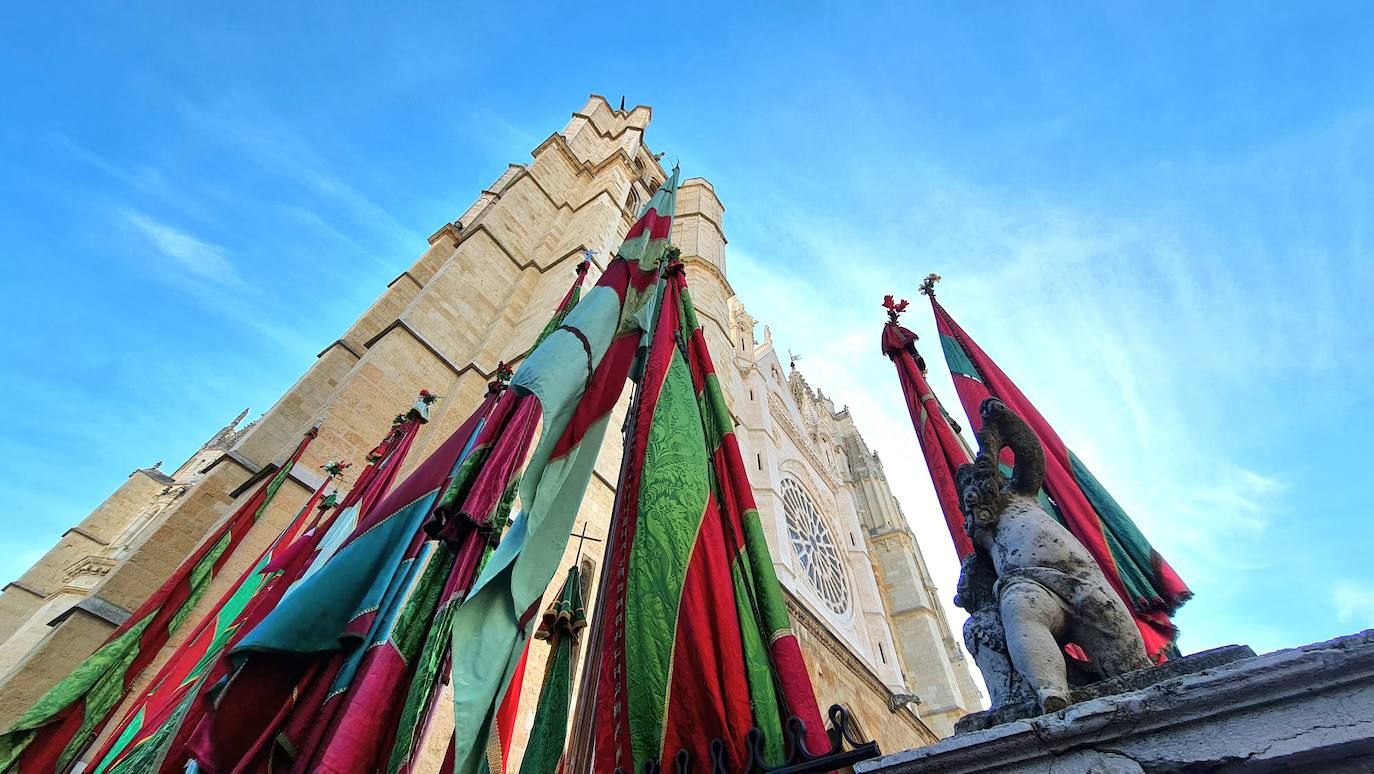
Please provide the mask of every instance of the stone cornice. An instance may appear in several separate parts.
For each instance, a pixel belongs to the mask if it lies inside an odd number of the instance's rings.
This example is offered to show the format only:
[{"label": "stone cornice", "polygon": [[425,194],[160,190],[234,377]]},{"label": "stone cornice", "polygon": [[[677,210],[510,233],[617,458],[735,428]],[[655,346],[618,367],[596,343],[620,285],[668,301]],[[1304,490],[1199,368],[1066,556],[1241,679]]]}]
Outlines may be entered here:
[{"label": "stone cornice", "polygon": [[130,476],[140,474],[162,485],[167,486],[175,483],[175,479],[159,470],[153,469],[143,468],[134,471]]},{"label": "stone cornice", "polygon": [[698,308],[696,311],[698,318],[702,318],[711,322],[726,335],[727,339],[729,338],[729,332],[724,323],[710,313]]},{"label": "stone cornice", "polygon": [[[528,179],[552,207],[574,214],[604,196],[612,208],[616,209],[629,224],[636,215],[618,202],[616,194],[608,187],[599,188],[577,204],[558,200],[551,194],[529,167],[521,165],[511,165],[521,170],[497,190],[484,191],[483,195],[491,196],[494,204],[504,196],[505,192],[521,180]],[[461,230],[453,223],[446,223],[428,239],[432,245],[446,234],[454,238],[455,248],[479,232],[485,233],[513,264],[522,270],[533,267],[543,273],[557,265],[563,258],[543,267],[533,259],[522,262],[507,248],[499,237],[482,223],[483,217],[492,205],[488,205],[476,219]],[[533,152],[536,156],[546,147],[557,147],[576,175],[593,179],[617,159],[626,166],[632,186],[639,178],[631,157],[621,148],[596,165],[580,160],[570,149],[561,134],[555,133]],[[709,266],[729,291],[730,285],[718,268],[702,259],[701,264]],[[725,237],[719,223],[703,213],[690,213],[683,216],[698,215],[709,222]],[[569,254],[580,254],[581,247]],[[596,268],[604,270],[604,266],[599,264]]]},{"label": "stone cornice", "polygon": [[18,581],[7,583],[0,591],[7,592],[12,588],[26,592],[40,599],[45,599],[46,595]]},{"label": "stone cornice", "polygon": [[461,232],[454,223],[450,222],[442,226],[428,238],[429,244],[433,245],[441,238],[446,235],[450,236],[456,241],[461,238]]},{"label": "stone cornice", "polygon": [[64,570],[64,576],[69,583],[79,576],[83,575],[101,577],[108,575],[110,571],[118,565],[118,560],[109,557],[97,555],[87,555],[67,566]]},{"label": "stone cornice", "polygon": [[275,471],[278,467],[274,462],[263,466],[257,466],[241,454],[235,451],[230,451],[210,464],[205,470],[208,471],[221,461],[227,461],[236,464],[251,474],[242,484],[230,491],[229,496],[236,499],[253,486]]},{"label": "stone cornice", "polygon": [[[223,462],[230,462],[239,466],[250,474],[248,479],[230,491],[229,496],[235,499],[280,468],[274,461],[261,466],[259,466],[237,451],[230,450],[213,460],[200,472],[205,474]],[[322,481],[322,477],[316,477],[313,481],[302,477],[295,472],[301,467],[298,463],[288,475],[287,479],[312,493]],[[309,475],[303,468],[302,475]]]},{"label": "stone cornice", "polygon": [[[614,209],[619,211],[624,219],[632,222],[637,214],[616,201],[618,196],[608,187],[598,188],[575,206],[568,201],[560,201],[552,196],[529,167],[521,167],[522,171],[513,176],[499,191],[483,192],[491,194],[498,201],[505,191],[521,179],[527,178],[532,181],[550,204],[561,210],[566,210],[574,214],[604,195]],[[564,158],[576,172],[590,168],[593,179],[612,161],[618,158],[627,164],[631,186],[640,179],[629,156],[623,150],[619,150],[594,167],[580,161],[566,146],[566,142],[554,144],[564,151]]]},{"label": "stone cornice", "polygon": [[[532,260],[522,262],[505,246],[497,235],[480,223],[462,231],[460,244],[480,233],[485,235],[511,262],[515,267],[523,272],[532,269],[541,274],[545,274],[573,261],[580,261],[587,248],[585,244],[575,246],[546,265],[540,265]],[[378,341],[398,327],[402,328],[430,351],[457,377],[469,371],[474,371],[489,379],[494,375],[495,367],[483,369],[472,364],[459,368],[421,335],[399,318],[364,343],[364,348],[370,348]],[[608,259],[598,256],[591,262],[598,272],[603,272]],[[506,361],[511,366],[523,360],[524,352]],[[362,356],[341,341],[335,343],[342,345],[361,360]]]},{"label": "stone cornice", "polygon": [[341,347],[352,355],[357,359],[361,359],[362,355],[356,351],[346,342],[342,339],[338,339],[319,352],[317,358],[323,357],[328,352],[335,347]]},{"label": "stone cornice", "polygon": [[[601,124],[602,119],[598,119],[595,112],[590,113],[579,110],[572,113],[571,117],[585,119],[599,138],[603,140],[614,141],[618,140],[628,132],[633,131],[644,133],[647,128],[647,123],[643,126],[627,123],[617,130],[604,128]],[[624,111],[611,107],[610,112],[617,117],[630,117],[634,111]],[[635,110],[643,109],[650,110],[649,106],[637,106]]]},{"label": "stone cornice", "polygon": [[893,692],[872,670],[835,637],[813,613],[790,592],[783,588],[784,599],[795,626],[800,624],[808,633],[819,641],[870,689],[886,700],[891,711],[929,743],[937,741],[938,737],[917,715],[905,706],[893,708]]},{"label": "stone cornice", "polygon": [[423,288],[423,283],[416,279],[408,270],[404,271],[390,282],[388,283],[386,287],[390,288],[403,278],[408,278],[418,288]]},{"label": "stone cornice", "polygon": [[[255,476],[260,473],[263,467],[258,465],[242,455],[241,453],[231,450],[214,459],[199,472],[203,474],[207,473],[220,463],[227,461],[238,465],[250,473],[250,476]],[[269,463],[268,467],[275,469],[275,465]]]},{"label": "stone cornice", "polygon": [[80,612],[110,624],[117,628],[130,618],[132,613],[124,608],[95,595],[91,595],[57,616],[49,622],[49,626],[56,626],[75,613]]},{"label": "stone cornice", "polygon": [[[624,219],[631,222],[635,215],[618,203],[616,195],[607,187],[600,188],[575,205],[567,201],[560,201],[551,194],[529,167],[521,165],[510,165],[521,170],[503,184],[499,190],[484,190],[483,195],[492,197],[492,204],[500,200],[508,189],[521,180],[528,178],[552,207],[575,214],[604,195],[611,207],[619,211]],[[576,175],[592,179],[617,158],[627,167],[632,184],[638,178],[631,157],[620,148],[597,165],[581,161],[567,146],[566,139],[556,132],[535,150],[535,155],[549,145],[558,148]],[[478,231],[484,231],[514,263],[522,268],[536,264],[532,261],[522,263],[511,254],[498,237],[482,224],[483,217],[490,208],[490,203],[472,222],[465,224],[460,231],[454,223],[446,223],[429,238],[429,244],[434,244],[445,235],[451,236],[457,246]]]},{"label": "stone cornice", "polygon": [[617,485],[598,471],[593,468],[593,477],[598,480],[613,492],[617,489]]},{"label": "stone cornice", "polygon": [[65,537],[69,534],[74,533],[94,542],[101,546],[108,546],[109,542],[89,533],[78,526],[70,528],[63,533],[61,537]]},{"label": "stone cornice", "polygon": [[[457,378],[469,372],[476,373],[484,379],[491,380],[494,376],[497,368],[483,369],[475,363],[470,363],[460,368],[444,355],[426,339],[403,320],[396,319],[364,345],[369,348],[389,334],[398,330],[408,335],[428,351]],[[523,352],[503,362],[513,368],[522,362],[528,352]]]},{"label": "stone cornice", "polygon": [[420,333],[416,331],[402,319],[396,319],[369,340],[364,343],[364,347],[370,349],[379,341],[395,330],[400,329],[421,345],[443,365],[456,376],[461,375],[463,369],[456,365],[442,353]]},{"label": "stone cornice", "polygon": [[[643,132],[652,118],[652,107],[647,105],[638,105],[627,111],[623,111],[616,108],[603,96],[595,93],[589,95],[589,100],[600,100],[613,115],[629,117],[640,111],[646,111],[649,115],[645,122],[645,126],[637,126],[627,125],[625,129],[634,129]],[[614,139],[623,134],[625,130],[618,133],[613,134],[603,129],[597,125],[596,120],[592,115],[579,110],[572,113],[572,117],[580,117],[586,119],[603,139]]]},{"label": "stone cornice", "polygon": [[317,490],[326,482],[326,477],[299,462],[297,462],[293,467],[290,473],[290,478],[303,486],[313,494]]},{"label": "stone cornice", "polygon": [[616,198],[609,188],[605,187],[599,188],[594,191],[579,204],[574,205],[567,201],[560,201],[554,198],[534,173],[526,167],[523,172],[517,174],[496,195],[497,201],[507,188],[522,179],[527,179],[531,181],[549,203],[559,210],[566,210],[574,214],[603,196],[607,198],[613,207],[623,212],[624,208],[616,206]]},{"label": "stone cornice", "polygon": [[696,217],[706,221],[717,231],[724,243],[728,244],[728,240],[721,224],[713,217],[702,211],[696,211],[679,214],[675,217],[683,219],[692,217]]},{"label": "stone cornice", "polygon": [[687,256],[680,259],[685,266],[692,267],[700,267],[708,273],[721,284],[725,292],[726,299],[737,296],[723,271],[713,263],[700,256]]},{"label": "stone cornice", "polygon": [[[632,157],[622,148],[618,147],[605,158],[596,164],[581,159],[573,152],[566,139],[561,133],[554,133],[534,150],[532,155],[536,157],[545,149],[552,146],[558,148],[573,167],[578,176],[593,179],[602,171],[611,165],[615,160],[620,159],[632,173],[637,173]],[[630,179],[637,178],[638,174],[630,174]]]},{"label": "stone cornice", "polygon": [[[506,171],[501,174],[493,184],[500,183],[506,179],[506,173],[516,169],[516,174],[529,168],[526,164],[516,163],[509,163]],[[507,186],[503,184],[500,189],[493,187],[485,188],[481,190],[478,201],[481,201],[482,197],[498,198],[501,192]],[[455,221],[453,224],[456,228],[462,221]]]},{"label": "stone cornice", "polygon": [[895,610],[889,613],[889,618],[901,618],[910,616],[937,617],[937,611],[930,606],[924,605],[917,605],[899,610]]},{"label": "stone cornice", "polygon": [[876,532],[866,531],[865,535],[869,541],[875,544],[879,544],[889,542],[914,543],[914,536],[909,530],[903,529],[890,529],[880,532]]},{"label": "stone cornice", "polygon": [[[502,243],[500,238],[483,224],[479,224],[469,229],[465,229],[462,242],[466,242],[479,233],[485,234],[491,241],[511,262],[514,266],[523,271],[533,268],[542,275],[556,268],[573,257],[580,260],[586,245],[579,245],[568,251],[564,255],[545,265],[540,265],[535,260],[521,261]],[[604,266],[594,260],[593,263],[599,271],[604,271]]]}]

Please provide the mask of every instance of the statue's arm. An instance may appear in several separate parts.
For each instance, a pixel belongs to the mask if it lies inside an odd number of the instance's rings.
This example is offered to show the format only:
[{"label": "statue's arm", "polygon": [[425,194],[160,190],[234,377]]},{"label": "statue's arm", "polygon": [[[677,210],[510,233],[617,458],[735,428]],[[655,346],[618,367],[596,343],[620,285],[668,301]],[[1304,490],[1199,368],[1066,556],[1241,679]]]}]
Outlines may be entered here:
[{"label": "statue's arm", "polygon": [[987,398],[979,405],[985,428],[992,427],[999,440],[1013,451],[1014,457],[1013,475],[1007,486],[1014,493],[1033,496],[1041,489],[1045,472],[1045,460],[1043,446],[1035,434],[1023,419],[1014,413],[1001,401],[995,398]]}]

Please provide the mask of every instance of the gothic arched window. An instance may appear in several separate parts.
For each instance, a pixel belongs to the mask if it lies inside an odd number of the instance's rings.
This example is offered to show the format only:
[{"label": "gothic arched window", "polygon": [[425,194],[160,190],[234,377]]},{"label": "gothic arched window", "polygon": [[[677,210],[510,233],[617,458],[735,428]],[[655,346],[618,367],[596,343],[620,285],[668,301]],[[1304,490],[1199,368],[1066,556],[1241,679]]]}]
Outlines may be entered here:
[{"label": "gothic arched window", "polygon": [[837,614],[843,615],[849,611],[851,602],[847,575],[834,539],[815,504],[796,481],[790,478],[782,478],[781,485],[784,514],[791,544],[811,584],[828,607]]}]

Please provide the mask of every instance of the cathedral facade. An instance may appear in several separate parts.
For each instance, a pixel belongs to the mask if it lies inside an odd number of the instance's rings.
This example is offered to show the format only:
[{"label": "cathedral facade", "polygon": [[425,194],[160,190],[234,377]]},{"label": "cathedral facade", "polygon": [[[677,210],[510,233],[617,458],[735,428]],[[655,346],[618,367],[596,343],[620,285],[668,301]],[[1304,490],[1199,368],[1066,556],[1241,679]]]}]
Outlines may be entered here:
[{"label": "cathedral facade", "polygon": [[[463,214],[430,237],[428,249],[392,282],[377,300],[258,421],[238,430],[240,416],[175,471],[141,469],[0,595],[0,725],[6,726],[103,641],[258,481],[278,469],[307,427],[319,422],[319,434],[275,500],[204,595],[197,618],[271,541],[322,480],[318,467],[330,459],[358,463],[422,387],[442,395],[403,469],[402,477],[451,434],[477,403],[501,361],[516,364],[562,296],[585,249],[596,250],[592,280],[665,174],[643,139],[652,115],[648,106],[619,111],[595,95],[563,127],[538,146],[527,164],[512,164]],[[778,358],[766,326],[761,334],[727,280],[723,205],[708,180],[692,177],[679,187],[672,239],[682,254],[694,300],[731,409],[780,581],[823,709],[836,703],[849,707],[861,731],[888,751],[922,746],[950,733],[954,720],[982,704],[962,652],[954,641],[920,552],[874,455],[849,416]],[[596,538],[606,536],[621,453],[621,440],[612,432],[605,442],[577,522]],[[521,717],[527,730],[543,673],[543,654],[531,654],[525,677]],[[565,556],[554,583],[574,561],[591,571],[593,600],[602,543],[587,542]],[[134,685],[140,691],[192,627],[184,627]],[[426,744],[441,755],[448,731],[439,717]],[[610,425],[621,426],[628,390]],[[524,747],[518,732],[514,756]]]},{"label": "cathedral facade", "polygon": [[791,362],[784,371],[767,326],[760,341],[755,334],[757,323],[734,295],[729,303],[733,336],[732,356],[713,355],[734,365],[726,379],[737,423],[737,434],[780,579],[787,594],[802,639],[815,674],[822,648],[849,665],[843,680],[879,680],[886,690],[889,709],[915,701],[925,725],[940,736],[949,735],[958,717],[981,708],[981,699],[963,652],[954,640],[919,548],[890,489],[877,455],[869,450],[846,407],[837,412],[831,399],[812,387]]}]

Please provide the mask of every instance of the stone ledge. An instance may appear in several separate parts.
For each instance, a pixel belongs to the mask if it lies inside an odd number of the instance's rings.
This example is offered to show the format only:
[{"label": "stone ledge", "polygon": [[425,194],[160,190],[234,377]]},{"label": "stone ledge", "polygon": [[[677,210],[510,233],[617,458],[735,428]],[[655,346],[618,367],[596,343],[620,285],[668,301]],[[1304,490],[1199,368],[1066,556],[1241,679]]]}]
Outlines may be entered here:
[{"label": "stone ledge", "polygon": [[[240,453],[231,449],[212,461],[199,472],[203,474],[207,473],[222,462],[228,461],[236,464],[255,476],[261,472],[263,467],[256,464]],[[270,468],[275,469],[275,465],[269,464]],[[237,497],[237,494],[231,493],[231,497]]]},{"label": "stone ledge", "polygon": [[[455,249],[479,234],[485,235],[497,249],[499,249],[516,268],[523,271],[533,268],[540,274],[545,274],[559,267],[566,261],[575,257],[579,261],[587,246],[579,245],[569,250],[562,256],[543,266],[534,260],[522,262],[504,245],[499,236],[492,232],[483,223],[478,223],[465,230]],[[593,265],[600,271],[604,271],[605,266],[593,260]]]},{"label": "stone ledge", "polygon": [[116,629],[131,617],[132,612],[120,606],[110,602],[96,595],[93,595],[82,600],[50,621],[49,626],[55,627],[77,612],[82,612],[113,625]]},{"label": "stone ledge", "polygon": [[[1205,651],[1076,688],[1070,692],[1070,704],[1077,704],[1094,699],[1141,690],[1170,679],[1226,665],[1256,655],[1249,646],[1229,645]],[[954,733],[965,733],[987,729],[1000,724],[1042,715],[1037,701],[1027,700],[968,715],[956,724]]]},{"label": "stone ledge", "polygon": [[[612,106],[608,99],[601,94],[591,93],[588,98],[589,102],[594,101],[599,101],[606,105],[612,114],[627,121],[627,127],[641,130],[645,129],[652,118],[652,106],[638,105],[627,111],[620,110]],[[615,133],[611,133],[597,125],[593,115],[580,110],[572,113],[572,116],[586,119],[603,139],[615,139],[624,133],[625,129]],[[628,124],[628,119],[640,110],[649,113],[641,125]]]},{"label": "stone ledge", "polygon": [[144,468],[133,471],[130,476],[141,473],[147,477],[163,485],[169,485],[175,483],[175,479],[161,471],[153,468]]},{"label": "stone ledge", "polygon": [[87,555],[68,565],[64,570],[64,578],[69,585],[79,576],[103,577],[109,574],[112,569],[118,565],[118,559],[97,555]]},{"label": "stone ledge", "polygon": [[362,355],[358,353],[342,339],[338,339],[319,352],[316,359],[321,358],[332,349],[335,347],[340,347],[355,357],[355,359],[362,360]]},{"label": "stone ledge", "polygon": [[1136,691],[1089,700],[1053,714],[1012,722],[855,765],[856,774],[920,774],[926,772],[1051,772],[1069,774],[1092,772],[1367,771],[1374,762],[1374,630],[1325,642],[1244,659],[1164,681]]},{"label": "stone ledge", "polygon": [[423,289],[423,283],[417,280],[408,270],[404,271],[390,282],[388,283],[386,287],[390,288],[403,279],[408,279],[419,289]]},{"label": "stone ledge", "polygon": [[7,583],[0,592],[8,592],[11,588],[20,590],[28,593],[40,599],[44,599],[48,596],[18,581]]},{"label": "stone ledge", "polygon": [[[450,236],[455,242],[461,239],[461,230],[457,227],[456,222],[449,222],[442,226],[428,238],[428,243],[432,245],[436,243],[441,238],[446,235]],[[397,279],[388,284],[388,287],[401,278],[398,275]],[[408,271],[403,274],[409,274]]]},{"label": "stone ledge", "polygon": [[384,328],[376,335],[363,344],[365,348],[370,349],[378,342],[394,331],[399,330],[407,334],[427,351],[443,366],[456,376],[462,375],[463,370],[441,352],[422,335],[401,319],[396,319]]},{"label": "stone ledge", "polygon": [[[711,274],[716,281],[720,283],[727,298],[737,296],[721,268],[702,256],[696,255],[688,255],[681,258],[684,266],[697,266]],[[722,328],[727,329],[722,323]]]},{"label": "stone ledge", "polygon": [[[266,478],[272,475],[280,468],[274,461],[260,467],[238,452],[231,450],[213,461],[201,472],[207,472],[222,462],[228,461],[238,465],[250,474],[249,478],[230,491],[229,497],[235,500]],[[324,482],[324,477],[301,463],[297,462],[289,473],[286,479],[312,492]]]},{"label": "stone ledge", "polygon": [[936,610],[932,607],[928,605],[916,605],[889,612],[889,618],[899,618],[909,616],[935,616]]},{"label": "stone ledge", "polygon": [[61,536],[65,538],[68,534],[76,534],[89,540],[103,547],[109,545],[109,541],[104,540],[79,527],[72,527],[65,531]]},{"label": "stone ledge", "polygon": [[630,172],[630,179],[637,177],[633,158],[622,148],[617,148],[599,162],[594,163],[580,158],[571,148],[566,137],[559,133],[554,133],[531,152],[533,157],[537,159],[543,150],[548,147],[558,148],[579,178],[594,179],[617,159],[623,160]]},{"label": "stone ledge", "polygon": [[690,218],[699,218],[705,221],[714,228],[716,232],[720,235],[722,242],[728,245],[729,241],[724,231],[722,224],[715,218],[704,212],[699,210],[674,214],[674,223],[683,222]]}]

